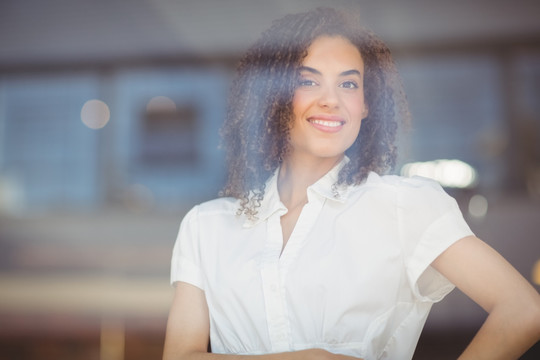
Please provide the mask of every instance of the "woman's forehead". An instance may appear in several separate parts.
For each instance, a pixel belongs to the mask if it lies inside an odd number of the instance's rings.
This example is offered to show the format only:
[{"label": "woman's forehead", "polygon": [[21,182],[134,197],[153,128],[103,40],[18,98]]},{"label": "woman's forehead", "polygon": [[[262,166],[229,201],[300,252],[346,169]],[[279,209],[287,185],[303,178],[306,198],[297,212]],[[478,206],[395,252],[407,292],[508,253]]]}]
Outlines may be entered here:
[{"label": "woman's forehead", "polygon": [[306,57],[302,60],[302,65],[317,69],[318,66],[329,66],[329,65],[347,68],[346,70],[358,68],[359,69],[363,69],[364,63],[362,56],[358,48],[346,38],[342,36],[329,36],[325,35],[316,38],[308,47]]}]

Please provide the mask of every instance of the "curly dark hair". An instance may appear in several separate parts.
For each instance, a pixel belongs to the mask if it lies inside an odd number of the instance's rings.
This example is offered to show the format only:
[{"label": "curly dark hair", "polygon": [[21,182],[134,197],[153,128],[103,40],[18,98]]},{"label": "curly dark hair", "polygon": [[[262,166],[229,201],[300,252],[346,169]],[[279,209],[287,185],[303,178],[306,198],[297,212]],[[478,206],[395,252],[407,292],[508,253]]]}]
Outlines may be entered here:
[{"label": "curly dark hair", "polygon": [[228,180],[220,195],[236,197],[240,200],[239,214],[243,213],[249,217],[255,217],[265,192],[265,183],[281,162],[289,150],[289,131],[292,125],[292,100],[297,83],[299,69],[310,45],[317,38],[324,35],[344,37],[358,48],[365,65],[364,85],[365,101],[369,109],[369,114],[362,122],[359,136],[345,154],[351,159],[340,171],[337,185],[362,183],[370,171],[385,173],[395,165],[396,155],[395,139],[398,126],[398,119],[408,121],[409,117],[407,103],[400,78],[388,47],[370,31],[359,25],[359,21],[342,12],[328,8],[319,8],[305,13],[288,15],[276,21],[247,52],[240,61],[230,94],[229,105],[226,120],[221,130],[223,145],[227,153]]}]

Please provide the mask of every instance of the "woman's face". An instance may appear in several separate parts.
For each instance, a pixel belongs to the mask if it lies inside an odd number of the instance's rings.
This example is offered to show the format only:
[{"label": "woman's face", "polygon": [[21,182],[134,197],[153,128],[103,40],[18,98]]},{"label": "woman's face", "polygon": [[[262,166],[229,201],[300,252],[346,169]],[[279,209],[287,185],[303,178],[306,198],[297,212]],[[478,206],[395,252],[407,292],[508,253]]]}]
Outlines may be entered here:
[{"label": "woman's face", "polygon": [[366,117],[368,112],[364,99],[363,81],[364,71],[364,62],[358,49],[348,40],[339,36],[322,36],[315,39],[309,47],[305,58],[300,69],[299,81],[293,97],[293,123],[290,132],[291,156],[298,156],[306,160],[311,159],[340,160],[343,156],[345,151],[353,144],[359,133],[362,119]]}]

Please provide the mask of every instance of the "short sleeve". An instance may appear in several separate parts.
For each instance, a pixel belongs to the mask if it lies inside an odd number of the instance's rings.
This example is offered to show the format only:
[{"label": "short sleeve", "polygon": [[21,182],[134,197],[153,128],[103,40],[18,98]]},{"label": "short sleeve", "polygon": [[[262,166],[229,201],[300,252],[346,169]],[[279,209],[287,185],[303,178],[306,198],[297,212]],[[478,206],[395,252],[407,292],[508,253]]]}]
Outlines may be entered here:
[{"label": "short sleeve", "polygon": [[429,265],[449,247],[460,239],[473,234],[465,220],[454,198],[448,195],[437,182],[425,178],[415,177],[410,179],[405,179],[399,190],[399,204],[401,233],[405,248],[405,261],[408,280],[415,296],[422,301],[434,302],[439,301],[453,289],[454,285],[441,274]]},{"label": "short sleeve", "polygon": [[200,265],[199,237],[198,224],[198,205],[186,214],[181,223],[177,238],[173,250],[171,265],[171,276],[170,280],[173,285],[178,281],[182,281],[198,287],[204,290]]}]

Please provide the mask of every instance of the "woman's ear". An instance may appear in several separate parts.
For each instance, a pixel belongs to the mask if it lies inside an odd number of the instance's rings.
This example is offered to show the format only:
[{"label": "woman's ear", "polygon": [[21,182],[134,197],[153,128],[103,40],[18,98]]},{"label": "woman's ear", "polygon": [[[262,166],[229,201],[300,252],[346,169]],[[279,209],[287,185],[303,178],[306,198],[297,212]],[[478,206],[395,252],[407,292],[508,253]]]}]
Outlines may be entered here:
[{"label": "woman's ear", "polygon": [[368,109],[368,105],[366,104],[364,104],[364,109],[362,113],[362,119],[365,119],[368,115],[369,111]]}]

